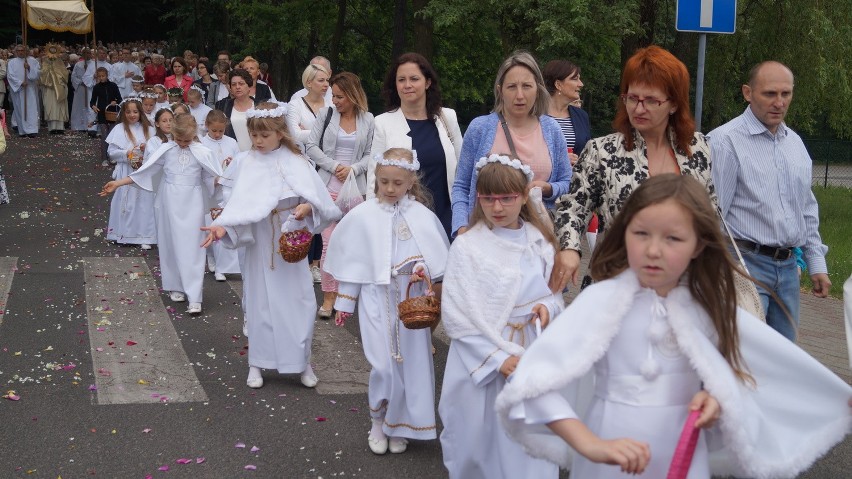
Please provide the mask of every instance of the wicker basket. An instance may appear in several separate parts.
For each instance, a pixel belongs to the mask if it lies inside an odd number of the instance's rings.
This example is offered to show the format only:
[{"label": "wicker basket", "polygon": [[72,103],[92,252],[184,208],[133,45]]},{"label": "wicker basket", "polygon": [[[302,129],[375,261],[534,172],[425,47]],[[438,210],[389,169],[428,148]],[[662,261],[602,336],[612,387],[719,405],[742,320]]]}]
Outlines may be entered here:
[{"label": "wicker basket", "polygon": [[128,157],[129,163],[132,169],[135,170],[139,169],[142,165],[143,161],[143,152],[138,148],[134,148],[128,152]]},{"label": "wicker basket", "polygon": [[312,235],[307,229],[303,228],[295,231],[283,232],[279,240],[279,252],[284,260],[289,263],[296,263],[307,257],[310,247],[312,239]]},{"label": "wicker basket", "polygon": [[120,106],[116,104],[111,104],[106,106],[104,112],[105,118],[107,122],[113,122],[111,123],[117,122],[120,110]]},{"label": "wicker basket", "polygon": [[440,318],[440,300],[436,297],[430,294],[432,291],[432,284],[428,274],[425,278],[427,285],[427,294],[419,297],[411,298],[410,293],[411,288],[414,283],[409,283],[406,293],[406,299],[398,304],[398,309],[399,317],[405,327],[409,329],[419,329],[430,328],[436,325]]}]

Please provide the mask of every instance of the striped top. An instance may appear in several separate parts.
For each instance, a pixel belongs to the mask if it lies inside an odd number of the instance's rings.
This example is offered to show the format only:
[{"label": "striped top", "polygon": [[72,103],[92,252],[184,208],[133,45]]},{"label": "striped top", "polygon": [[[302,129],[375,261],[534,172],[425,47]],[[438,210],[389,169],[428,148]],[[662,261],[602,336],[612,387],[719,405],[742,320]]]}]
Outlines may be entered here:
[{"label": "striped top", "polygon": [[724,217],[734,237],[773,247],[801,247],[811,274],[827,273],[825,258],[828,248],[822,241],[819,232],[818,205],[811,189],[812,173],[812,161],[799,135],[782,123],[773,136],[748,107],[743,114],[709,133],[712,164],[712,175]]},{"label": "striped top", "polygon": [[564,137],[566,138],[567,147],[571,149],[575,149],[576,145],[576,137],[572,120],[570,117],[565,118],[553,117],[559,125]]}]

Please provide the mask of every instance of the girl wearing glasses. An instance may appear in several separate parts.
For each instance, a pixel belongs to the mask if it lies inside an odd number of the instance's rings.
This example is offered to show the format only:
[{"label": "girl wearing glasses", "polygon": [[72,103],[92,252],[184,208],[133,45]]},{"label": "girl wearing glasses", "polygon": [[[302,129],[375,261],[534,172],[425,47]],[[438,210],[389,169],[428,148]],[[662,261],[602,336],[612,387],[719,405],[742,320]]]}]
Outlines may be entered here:
[{"label": "girl wearing glasses", "polygon": [[468,231],[457,238],[451,249],[444,278],[445,287],[442,299],[442,319],[447,332],[452,339],[445,372],[439,411],[444,427],[441,437],[444,463],[451,479],[505,477],[558,478],[558,468],[548,462],[528,456],[519,444],[512,441],[498,424],[494,402],[525,350],[554,316],[562,311],[564,304],[561,294],[552,293],[547,284],[557,245],[552,228],[534,208],[527,191],[534,174],[530,167],[506,156],[492,155],[477,162],[476,200]]},{"label": "girl wearing glasses", "polygon": [[621,82],[621,95],[613,125],[616,133],[593,139],[587,144],[575,166],[569,191],[556,202],[555,227],[562,251],[558,253],[550,284],[552,290],[562,290],[571,279],[576,286],[580,255],[580,238],[596,212],[600,220],[599,233],[604,233],[633,191],[650,176],[671,173],[693,176],[705,187],[715,206],[717,202],[711,177],[709,147],[702,133],[696,131],[689,105],[690,78],[686,66],[669,52],[657,46],[651,46],[637,51],[625,65]]}]

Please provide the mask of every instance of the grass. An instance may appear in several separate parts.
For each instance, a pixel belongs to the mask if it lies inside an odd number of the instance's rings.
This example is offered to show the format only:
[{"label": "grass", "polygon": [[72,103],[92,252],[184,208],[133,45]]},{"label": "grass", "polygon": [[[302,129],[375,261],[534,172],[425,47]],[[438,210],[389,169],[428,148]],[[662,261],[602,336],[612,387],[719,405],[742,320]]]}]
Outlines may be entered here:
[{"label": "grass", "polygon": [[[831,296],[842,299],[842,290],[843,284],[852,272],[852,189],[840,187],[814,187],[813,191],[819,204],[820,222],[819,230],[823,241],[830,248],[826,257],[830,278],[832,283]],[[809,291],[813,288],[808,275],[802,274],[801,287]]]}]

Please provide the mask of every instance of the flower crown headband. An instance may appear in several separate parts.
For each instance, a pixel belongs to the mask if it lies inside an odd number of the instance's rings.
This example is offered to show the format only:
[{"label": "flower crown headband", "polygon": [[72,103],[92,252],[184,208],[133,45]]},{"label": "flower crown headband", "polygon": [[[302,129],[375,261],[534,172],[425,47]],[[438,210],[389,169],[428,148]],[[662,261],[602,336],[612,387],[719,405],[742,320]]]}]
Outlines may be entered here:
[{"label": "flower crown headband", "polygon": [[393,166],[413,172],[420,170],[420,164],[417,158],[416,150],[412,150],[412,154],[413,158],[411,163],[404,159],[396,159],[392,158],[388,159],[384,158],[382,154],[377,154],[374,158],[377,164],[381,166]]},{"label": "flower crown headband", "polygon": [[150,99],[155,99],[155,101],[158,97],[157,93],[151,92],[147,92],[143,91],[138,94],[137,97],[141,99],[147,98]]},{"label": "flower crown headband", "polygon": [[251,109],[246,112],[246,118],[281,118],[286,116],[289,108],[287,103],[281,102],[275,102],[279,105],[274,109]]},{"label": "flower crown headband", "polygon": [[195,90],[204,95],[204,92],[197,84],[193,84],[190,88],[190,90]]},{"label": "flower crown headband", "polygon": [[530,167],[524,164],[518,159],[512,159],[504,155],[492,154],[491,156],[480,158],[475,165],[477,172],[490,163],[500,163],[518,170],[522,172],[526,176],[528,181],[532,181],[533,177],[533,173]]},{"label": "flower crown headband", "polygon": [[141,103],[139,99],[139,98],[131,96],[125,98],[119,103],[118,104],[119,108],[123,108],[123,105],[128,102],[132,101],[136,101]]},{"label": "flower crown headband", "polygon": [[160,87],[164,89],[165,90],[166,90],[165,86],[162,84],[156,84],[152,86],[154,87],[152,88]]}]

